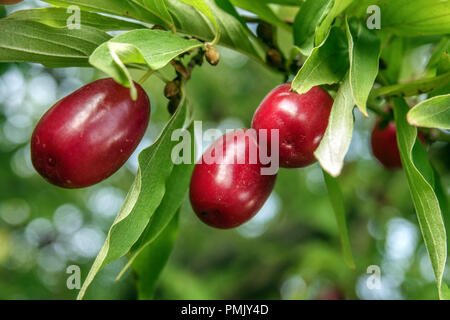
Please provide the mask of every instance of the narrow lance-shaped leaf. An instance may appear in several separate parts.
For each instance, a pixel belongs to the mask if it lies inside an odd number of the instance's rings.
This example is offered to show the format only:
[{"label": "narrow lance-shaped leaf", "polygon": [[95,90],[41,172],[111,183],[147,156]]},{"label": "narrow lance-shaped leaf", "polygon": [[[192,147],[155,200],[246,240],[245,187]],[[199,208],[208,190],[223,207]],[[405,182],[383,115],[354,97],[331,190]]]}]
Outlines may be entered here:
[{"label": "narrow lance-shaped leaf", "polygon": [[344,258],[348,266],[353,269],[355,268],[355,264],[353,258],[347,227],[346,218],[345,206],[343,197],[342,192],[337,179],[330,176],[327,172],[323,171],[324,179],[327,186],[329,198],[334,211],[337,223],[339,229],[340,237]]},{"label": "narrow lance-shaped leaf", "polygon": [[341,14],[354,0],[334,0],[333,6],[326,16],[325,18],[317,29],[315,39],[315,44],[316,46],[322,43],[326,39],[329,32],[332,24],[335,18]]},{"label": "narrow lance-shaped leaf", "polygon": [[[192,124],[188,129],[181,132],[174,132],[172,138],[177,141],[180,137],[182,139],[178,147],[173,149],[175,153],[181,150],[183,154],[182,156],[185,160],[181,163],[174,166],[172,173],[168,179],[166,185],[166,193],[161,203],[151,219],[148,225],[138,241],[135,244],[130,251],[129,257],[129,261],[120,273],[117,278],[120,278],[145,248],[158,238],[161,232],[165,229],[180,207],[183,201],[189,186],[190,180],[195,163],[195,158],[194,141],[191,140],[194,135]],[[181,155],[177,154],[172,156],[174,159]]]},{"label": "narrow lance-shaped leaf", "polygon": [[123,85],[131,88],[131,94],[134,99],[136,94],[136,90],[130,74],[126,68],[126,64],[141,64],[146,65],[154,71],[163,67],[180,54],[198,47],[202,46],[201,42],[194,40],[187,40],[171,33],[166,31],[158,30],[140,29],[142,30],[134,30],[118,36],[97,48],[91,56],[89,61],[93,66],[106,73]]},{"label": "narrow lance-shaped leaf", "polygon": [[130,0],[58,0],[43,0],[43,1],[55,6],[62,7],[69,7],[73,5],[84,11],[91,11],[101,13],[105,13],[138,20],[144,22],[161,25],[167,27],[169,27],[164,20],[147,10],[143,9],[143,6]]},{"label": "narrow lance-shaped leaf", "polygon": [[151,14],[156,16],[166,23],[166,25],[175,33],[176,31],[172,17],[169,12],[167,8],[165,0],[128,0],[142,7],[142,10],[148,11]]},{"label": "narrow lance-shaped leaf", "polygon": [[170,221],[169,225],[164,229],[157,239],[144,248],[133,262],[133,270],[135,274],[136,284],[139,299],[144,300],[148,300],[153,299],[154,291],[158,280],[170,256],[178,234],[179,213],[177,213]]},{"label": "narrow lance-shaped leaf", "polygon": [[372,88],[378,73],[379,63],[379,58],[381,49],[380,44],[380,40],[374,32],[370,30],[364,25],[356,20],[351,19],[350,22],[346,21],[346,29],[349,46],[350,66],[350,71],[349,75],[353,98],[359,110],[367,117],[366,103],[370,92]]},{"label": "narrow lance-shaped leaf", "polygon": [[215,44],[219,42],[221,32],[220,27],[215,17],[210,9],[204,0],[179,0],[182,2],[191,6],[195,8],[207,17],[212,24],[214,25],[215,31],[215,37],[213,41],[212,40],[213,44]]},{"label": "narrow lance-shaped leaf", "polygon": [[406,83],[397,84],[388,86],[380,87],[375,89],[370,93],[369,100],[373,99],[380,96],[388,96],[405,97],[418,95],[436,90],[444,87],[450,83],[450,72],[434,77],[426,78],[413,81]]},{"label": "narrow lance-shaped leaf", "polygon": [[447,257],[446,236],[446,232],[438,199],[433,188],[434,182],[432,181],[433,173],[431,166],[428,161],[425,150],[417,138],[417,129],[407,123],[406,118],[409,107],[402,98],[394,98],[394,115],[396,124],[397,138],[403,168],[405,172],[422,234],[431,262],[433,268],[440,298],[443,298],[442,291],[442,280]]},{"label": "narrow lance-shaped leaf", "polygon": [[57,67],[88,66],[88,56],[101,44],[107,41],[111,38],[108,34],[100,30],[85,26],[81,29],[56,28],[34,21],[23,21],[5,18],[0,20],[0,62],[31,62],[40,63],[48,67]]},{"label": "narrow lance-shaped leaf", "polygon": [[[35,21],[54,27],[66,27],[72,23],[72,20],[68,20],[75,14],[71,11],[69,12],[64,8],[46,7],[48,8],[40,8],[16,11],[9,15],[6,19],[8,20]],[[95,13],[86,11],[80,11],[79,16],[81,29],[86,26],[96,28],[104,31],[127,30],[140,28],[144,28],[144,26],[140,24]],[[77,22],[74,19],[73,22]]]},{"label": "narrow lance-shaped leaf", "polygon": [[446,94],[448,95],[437,96],[424,101],[418,104],[408,112],[407,116],[408,122],[412,125],[419,127],[438,128],[450,130],[450,94]]},{"label": "narrow lance-shaped leaf", "polygon": [[94,262],[84,283],[78,295],[78,299],[82,299],[87,289],[92,282],[99,271],[107,264],[125,255],[138,240],[141,236],[148,224],[152,216],[160,204],[166,191],[166,182],[172,171],[173,167],[173,163],[171,157],[172,150],[176,143],[171,138],[172,133],[177,129],[183,128],[186,118],[186,105],[182,103],[170,120],[156,141],[148,148],[141,152],[139,156],[139,168],[134,182],[113,224],[110,229],[104,244]]},{"label": "narrow lance-shaped leaf", "polygon": [[302,54],[308,56],[311,54],[314,47],[314,36],[317,28],[328,13],[333,5],[333,0],[306,0],[302,5],[300,10],[296,16],[293,27],[294,43],[300,50]]},{"label": "narrow lance-shaped leaf", "polygon": [[310,90],[313,86],[338,83],[344,76],[348,69],[348,50],[344,32],[338,28],[332,28],[326,41],[321,46],[314,48],[311,54],[297,74],[292,83],[292,89],[301,94]]},{"label": "narrow lance-shaped leaf", "polygon": [[450,34],[450,6],[447,1],[437,0],[405,0],[385,1],[379,0],[374,3],[380,7],[382,32],[393,32],[399,35],[407,37],[442,34]]},{"label": "narrow lance-shaped leaf", "polygon": [[350,145],[352,137],[354,120],[353,115],[354,102],[352,97],[349,78],[347,74],[338,91],[333,105],[329,119],[328,126],[319,146],[314,154],[324,170],[334,177],[339,176],[344,164],[344,159]]},{"label": "narrow lance-shaped leaf", "polygon": [[289,25],[282,21],[274,12],[270,6],[266,3],[260,1],[248,0],[231,0],[232,4],[240,8],[253,13],[263,20],[273,25],[284,29],[289,31],[291,29]]}]

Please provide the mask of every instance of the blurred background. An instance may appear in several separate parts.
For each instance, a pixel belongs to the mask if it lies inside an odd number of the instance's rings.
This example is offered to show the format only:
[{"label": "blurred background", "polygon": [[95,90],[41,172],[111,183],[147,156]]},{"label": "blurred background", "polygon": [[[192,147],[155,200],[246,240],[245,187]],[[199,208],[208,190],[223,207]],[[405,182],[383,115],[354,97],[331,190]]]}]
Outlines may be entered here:
[{"label": "blurred background", "polygon": [[[340,179],[346,201],[350,237],[357,267],[354,271],[347,267],[342,256],[336,222],[329,202],[320,167],[316,164],[301,170],[281,170],[274,192],[259,214],[250,222],[235,230],[223,231],[210,228],[201,223],[193,213],[186,198],[181,213],[180,233],[173,253],[160,279],[155,298],[160,299],[437,299],[437,294],[432,269],[421,236],[404,173],[385,171],[370,154],[369,137],[374,121],[373,115],[367,120],[355,111],[356,128],[344,171]],[[68,289],[66,268],[70,265],[80,265],[84,279],[123,201],[137,169],[137,153],[151,144],[168,119],[167,100],[163,95],[164,82],[153,76],[145,84],[152,106],[151,124],[139,148],[122,169],[101,184],[81,190],[64,190],[46,183],[31,166],[29,141],[34,126],[45,111],[57,101],[87,83],[105,76],[89,68],[48,69],[36,64],[0,64],[0,299],[74,299],[78,291]],[[195,109],[195,118],[204,121],[204,129],[215,128],[227,129],[249,127],[254,110],[271,89],[284,81],[283,77],[231,50],[220,48],[222,58],[218,67],[214,68],[206,64],[200,69],[195,69],[187,90]],[[135,299],[136,295],[131,272],[119,282],[113,281],[127,260],[122,259],[105,268],[88,291],[86,299]],[[444,190],[450,192],[449,145],[436,143],[429,147],[430,159],[440,173]],[[404,77],[422,74],[433,47],[427,43],[409,52],[403,65]],[[369,290],[366,284],[367,268],[375,264],[381,268],[381,289]],[[43,5],[38,1],[25,1],[24,5],[8,6],[9,11]],[[5,8],[0,5],[0,16],[6,15]],[[445,279],[450,284],[450,273],[448,267]],[[172,70],[162,70],[170,78]]]}]

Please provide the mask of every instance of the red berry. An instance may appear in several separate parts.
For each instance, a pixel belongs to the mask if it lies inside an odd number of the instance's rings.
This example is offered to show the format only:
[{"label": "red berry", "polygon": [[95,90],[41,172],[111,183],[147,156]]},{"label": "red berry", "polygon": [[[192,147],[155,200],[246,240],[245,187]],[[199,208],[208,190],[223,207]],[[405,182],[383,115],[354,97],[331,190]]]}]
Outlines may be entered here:
[{"label": "red berry", "polygon": [[[275,184],[276,175],[261,175],[261,168],[265,167],[258,160],[258,155],[253,162],[250,153],[254,155],[259,153],[256,135],[248,134],[253,130],[236,130],[225,135],[214,142],[203,155],[201,159],[195,166],[190,185],[190,201],[195,212],[202,221],[210,226],[223,229],[234,228],[248,221],[259,211],[269,196]],[[222,160],[207,163],[207,155],[212,157],[217,156],[216,150],[222,150],[223,154]],[[239,163],[236,159],[242,159]]]},{"label": "red berry", "polygon": [[[371,142],[372,150],[373,154],[385,168],[392,170],[398,169],[402,167],[401,159],[397,141],[396,132],[396,127],[394,122],[390,122],[388,125],[383,125],[381,119],[378,119],[373,129],[371,137]],[[424,137],[419,131],[418,136],[424,146],[426,142]]]},{"label": "red berry", "polygon": [[58,186],[68,188],[78,188],[90,186],[107,178],[119,169],[127,160],[140,142],[147,128],[150,116],[150,102],[144,90],[137,84],[138,97],[136,101],[131,100],[129,89],[122,86],[110,78],[95,81],[81,88],[58,102],[44,114],[34,130],[31,141],[31,152],[32,162],[36,170],[48,181]]},{"label": "red berry", "polygon": [[257,130],[262,129],[268,129],[268,138],[271,129],[279,129],[279,154],[280,166],[286,168],[300,168],[311,164],[316,161],[314,153],[320,142],[324,134],[328,124],[328,120],[333,103],[333,100],[329,94],[319,87],[314,87],[305,94],[300,95],[290,90],[291,84],[287,83],[277,87],[267,95],[255,112],[252,123],[252,127]]},{"label": "red berry", "polygon": [[391,122],[384,127],[380,126],[381,122],[382,121],[378,120],[372,132],[371,139],[371,143],[373,155],[377,158],[384,167],[391,170],[397,169],[402,167],[401,160],[396,137],[396,128],[395,123]]}]

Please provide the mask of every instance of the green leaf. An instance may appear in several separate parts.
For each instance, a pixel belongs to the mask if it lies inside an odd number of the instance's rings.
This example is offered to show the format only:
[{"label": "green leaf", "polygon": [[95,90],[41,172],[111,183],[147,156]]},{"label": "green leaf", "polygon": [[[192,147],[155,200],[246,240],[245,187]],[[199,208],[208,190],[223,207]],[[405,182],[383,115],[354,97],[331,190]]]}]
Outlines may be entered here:
[{"label": "green leaf", "polygon": [[323,171],[324,179],[327,186],[329,198],[334,211],[339,230],[342,249],[345,261],[350,268],[355,269],[355,264],[353,258],[347,227],[346,218],[345,206],[343,197],[342,192],[337,179],[330,176],[327,172]]},{"label": "green leaf", "polygon": [[187,40],[167,31],[144,29],[134,30],[118,36],[105,43],[97,48],[90,57],[89,62],[95,67],[113,77],[118,83],[131,88],[132,96],[135,99],[136,90],[131,76],[126,67],[126,64],[146,64],[150,69],[155,70],[162,68],[180,54],[198,47],[202,46],[201,42],[194,40]]},{"label": "green leaf", "polygon": [[403,61],[405,54],[405,49],[404,38],[393,36],[389,41],[384,47],[381,54],[381,58],[385,65],[385,69],[380,71],[380,76],[383,76],[386,82],[385,84],[393,84],[398,83],[399,77],[401,72]]},{"label": "green leaf", "polygon": [[144,22],[161,25],[167,27],[169,27],[165,21],[150,11],[143,8],[142,4],[137,3],[130,0],[94,0],[96,1],[88,0],[43,0],[43,1],[55,6],[64,7],[68,7],[74,5],[85,11],[89,11],[112,14],[123,17],[135,19]]},{"label": "green leaf", "polygon": [[[204,0],[210,9],[218,24],[221,32],[220,44],[246,54],[251,57],[260,62],[265,61],[265,52],[261,44],[250,30],[243,19],[239,16],[235,9],[228,0]],[[176,26],[179,31],[196,37],[205,41],[210,41],[215,36],[215,28],[213,23],[203,14],[197,9],[178,0],[167,0],[168,7],[174,19]]]},{"label": "green leaf", "polygon": [[[67,9],[62,8],[47,7],[49,8],[41,8],[16,11],[14,12],[6,18],[7,20],[36,21],[52,27],[66,27],[68,22],[68,18],[74,14],[72,13],[67,13]],[[86,26],[99,29],[104,31],[123,30],[128,30],[145,27],[143,25],[94,13],[85,11],[80,11],[80,20],[82,29]]]},{"label": "green leaf", "polygon": [[263,20],[273,25],[284,29],[289,31],[291,28],[278,17],[270,7],[270,6],[265,3],[260,1],[248,0],[231,0],[232,4],[240,8],[253,13]]},{"label": "green leaf", "polygon": [[405,83],[397,84],[389,86],[380,87],[375,89],[370,93],[369,100],[373,99],[380,96],[390,96],[405,97],[418,95],[429,92],[444,87],[450,83],[450,72],[448,72],[439,76],[421,79]]},{"label": "green leaf", "polygon": [[448,58],[448,54],[450,50],[450,37],[442,37],[441,41],[437,44],[433,50],[432,54],[427,65],[427,69],[431,69],[438,66],[442,57],[442,54],[447,54],[447,58]]},{"label": "green leaf", "polygon": [[195,163],[194,154],[195,156],[194,144],[190,137],[194,137],[193,127],[192,125],[182,133],[187,133],[183,138],[189,142],[188,145],[190,152],[190,157],[191,162],[187,163],[176,164],[173,169],[172,173],[168,179],[166,185],[166,192],[160,205],[151,218],[149,223],[140,238],[135,244],[130,251],[128,264],[121,271],[117,278],[120,278],[133,262],[147,246],[157,239],[173,218],[181,205],[188,189]]},{"label": "green leaf", "polygon": [[380,40],[374,32],[367,29],[366,26],[356,20],[352,19],[348,22],[346,20],[346,29],[349,46],[350,64],[350,73],[349,73],[351,88],[354,101],[361,112],[367,117],[367,108],[366,103],[370,92],[372,88],[378,73],[380,50]]},{"label": "green leaf", "polygon": [[205,2],[204,0],[179,0],[182,2],[186,4],[190,5],[195,8],[206,16],[209,20],[214,25],[215,29],[215,37],[213,41],[212,40],[213,44],[217,43],[220,39],[220,34],[221,32],[220,27],[215,17],[208,6]]},{"label": "green leaf", "polygon": [[397,140],[400,152],[403,168],[406,174],[411,194],[424,241],[426,247],[432,264],[440,297],[442,298],[441,288],[443,275],[447,257],[446,237],[446,233],[439,203],[433,188],[434,182],[430,178],[434,175],[428,173],[428,168],[432,168],[426,156],[426,152],[424,148],[417,138],[417,129],[409,125],[406,120],[406,114],[410,108],[402,98],[394,98],[394,114],[397,132]]},{"label": "green leaf", "polygon": [[334,0],[333,6],[324,19],[316,31],[315,44],[316,46],[322,43],[326,39],[329,32],[332,24],[335,18],[341,14],[354,0]]},{"label": "green leaf", "polygon": [[97,274],[104,266],[128,253],[131,248],[139,239],[146,228],[150,220],[162,201],[166,191],[166,183],[172,171],[174,165],[171,157],[172,149],[177,143],[171,139],[172,133],[177,129],[183,128],[186,118],[186,105],[182,103],[170,120],[156,141],[148,148],[141,152],[139,156],[139,168],[134,182],[113,224],[110,229],[104,244],[94,262],[84,283],[78,295],[78,299],[82,299],[87,289]]},{"label": "green leaf", "polygon": [[329,119],[328,126],[320,144],[314,153],[320,164],[324,170],[334,177],[339,175],[343,167],[344,159],[349,147],[352,138],[354,118],[353,117],[353,109],[355,104],[352,95],[348,74],[345,78],[338,91],[333,105]]},{"label": "green leaf", "polygon": [[176,32],[176,29],[174,27],[174,23],[172,17],[169,12],[167,8],[165,0],[131,0],[132,2],[141,6],[143,10],[147,10],[150,14],[154,15],[161,19],[173,32]]},{"label": "green leaf", "polygon": [[266,3],[270,3],[282,5],[291,6],[301,6],[304,0],[257,0]]},{"label": "green leaf", "polygon": [[4,18],[0,20],[0,62],[31,62],[40,63],[48,67],[61,67],[84,66],[88,66],[88,57],[99,45],[107,41],[111,38],[108,34],[100,30],[85,26],[81,29],[56,28],[34,21],[23,21]]},{"label": "green leaf", "polygon": [[321,46],[314,48],[310,56],[305,62],[297,74],[292,83],[293,90],[300,94],[304,93],[310,90],[313,86],[338,83],[343,77],[348,69],[348,64],[349,66],[347,43],[344,32],[338,28],[332,28],[326,41]]},{"label": "green leaf", "polygon": [[154,291],[159,277],[170,256],[178,234],[178,228],[179,214],[176,214],[171,220],[169,224],[158,237],[158,238],[146,247],[144,249],[134,261],[132,267],[135,274],[138,297],[141,300],[148,300],[153,299]]},{"label": "green leaf", "polygon": [[416,36],[450,34],[450,6],[447,1],[437,0],[413,0],[415,1],[406,0],[384,1],[378,0],[381,12],[381,31],[393,32],[396,34],[409,37]]},{"label": "green leaf", "polygon": [[294,37],[294,43],[300,50],[303,55],[309,56],[314,48],[314,36],[317,28],[323,20],[330,10],[333,4],[333,0],[306,0],[305,2],[296,16],[293,27]]},{"label": "green leaf", "polygon": [[439,128],[450,130],[450,94],[446,94],[448,95],[443,95],[434,97],[424,101],[418,104],[408,112],[407,117],[409,123],[417,127]]}]

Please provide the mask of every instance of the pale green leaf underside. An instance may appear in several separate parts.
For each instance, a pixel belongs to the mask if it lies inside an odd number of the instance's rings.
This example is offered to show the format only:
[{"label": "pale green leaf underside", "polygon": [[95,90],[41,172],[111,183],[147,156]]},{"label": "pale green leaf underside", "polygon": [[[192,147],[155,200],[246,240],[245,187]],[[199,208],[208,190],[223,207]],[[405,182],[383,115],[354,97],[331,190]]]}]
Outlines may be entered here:
[{"label": "pale green leaf underside", "polygon": [[314,48],[310,56],[305,62],[297,74],[292,83],[292,89],[301,94],[310,90],[313,86],[338,83],[343,77],[348,69],[348,58],[347,43],[344,32],[338,28],[332,28],[328,38],[321,46]]},{"label": "pale green leaf underside", "polygon": [[349,72],[352,94],[355,102],[359,110],[367,117],[367,110],[366,103],[378,73],[379,63],[379,57],[381,52],[380,41],[376,34],[361,23],[351,19],[348,23],[346,20],[346,29],[349,45],[350,67],[350,74]]},{"label": "pale green leaf underside", "polygon": [[344,164],[344,159],[351,142],[353,130],[353,113],[354,103],[349,82],[348,75],[345,78],[338,91],[330,114],[328,126],[319,146],[314,153],[320,164],[324,170],[334,177],[339,176]]},{"label": "pale green leaf underside", "polygon": [[407,116],[408,122],[412,125],[419,127],[437,128],[450,130],[450,94],[446,94],[448,95],[437,96],[424,101],[418,104],[408,112]]}]

